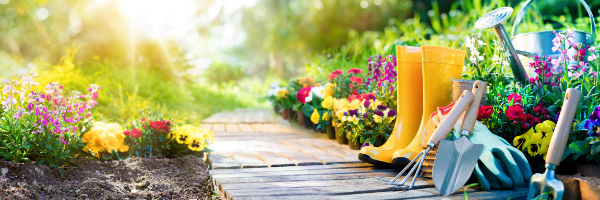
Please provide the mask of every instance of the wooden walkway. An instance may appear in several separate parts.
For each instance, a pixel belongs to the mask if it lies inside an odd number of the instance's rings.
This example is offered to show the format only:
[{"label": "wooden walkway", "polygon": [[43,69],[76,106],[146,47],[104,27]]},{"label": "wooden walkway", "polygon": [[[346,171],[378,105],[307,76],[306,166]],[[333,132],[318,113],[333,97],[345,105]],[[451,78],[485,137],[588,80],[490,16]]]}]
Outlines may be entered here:
[{"label": "wooden walkway", "polygon": [[[463,189],[449,197],[441,197],[435,188],[431,179],[425,178],[418,179],[413,190],[403,191],[374,177],[392,178],[401,170],[380,168],[357,160],[358,151],[349,149],[347,145],[340,145],[331,140],[325,139],[324,134],[319,133],[296,126],[292,126],[286,121],[279,119],[269,110],[248,110],[222,111],[203,121],[203,126],[212,130],[215,135],[215,144],[211,147],[214,152],[210,154],[208,158],[211,168],[210,175],[222,199],[464,199]],[[476,187],[467,189],[469,199],[525,199],[527,188],[519,188],[509,191],[495,191],[485,192]]]}]

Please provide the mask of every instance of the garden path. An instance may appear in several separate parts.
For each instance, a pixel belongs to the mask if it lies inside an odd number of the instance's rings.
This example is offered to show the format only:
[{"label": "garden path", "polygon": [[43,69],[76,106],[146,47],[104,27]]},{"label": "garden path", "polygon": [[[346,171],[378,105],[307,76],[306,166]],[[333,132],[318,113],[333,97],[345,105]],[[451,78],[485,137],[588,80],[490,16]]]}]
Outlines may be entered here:
[{"label": "garden path", "polygon": [[[441,197],[435,188],[431,179],[425,178],[417,179],[414,189],[409,191],[400,190],[374,177],[393,178],[400,169],[385,169],[361,162],[357,157],[358,151],[352,150],[346,145],[339,145],[334,141],[326,139],[325,135],[296,126],[273,115],[271,110],[241,109],[232,111],[224,111],[204,120],[202,126],[212,130],[215,135],[215,142],[211,148],[214,152],[208,156],[211,178],[222,199],[411,199],[464,199],[463,189],[449,197]],[[476,187],[467,189],[469,199],[525,199],[527,188],[519,188],[507,191],[482,191]]]}]

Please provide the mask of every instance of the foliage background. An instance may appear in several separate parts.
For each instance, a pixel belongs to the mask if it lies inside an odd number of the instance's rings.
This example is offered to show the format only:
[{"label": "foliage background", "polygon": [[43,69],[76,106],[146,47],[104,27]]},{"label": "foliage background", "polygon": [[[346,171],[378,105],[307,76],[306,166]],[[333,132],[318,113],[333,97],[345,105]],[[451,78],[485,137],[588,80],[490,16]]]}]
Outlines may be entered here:
[{"label": "foliage background", "polygon": [[[132,32],[132,20],[118,7],[124,0],[0,0],[0,37],[2,41],[0,48],[0,76],[4,80],[14,79],[24,72],[35,69],[40,75],[38,80],[42,86],[51,81],[60,81],[67,88],[83,91],[90,82],[102,86],[96,114],[99,120],[122,122],[139,114],[138,110],[150,107],[173,114],[178,119],[193,124],[220,110],[242,107],[268,107],[264,100],[270,82],[285,84],[287,79],[307,74],[318,80],[324,80],[327,73],[336,69],[362,68],[366,70],[366,59],[373,54],[394,54],[394,45],[435,45],[462,48],[462,38],[467,34],[482,32],[487,44],[497,37],[490,31],[473,28],[478,17],[497,7],[510,6],[516,10],[505,26],[511,30],[514,17],[524,1],[512,0],[483,1],[477,0],[413,0],[293,0],[221,1],[207,0],[173,1],[168,3],[190,2],[196,11],[189,22],[193,27],[185,33],[192,33],[195,39],[171,37],[152,37],[139,30]],[[587,15],[575,0],[549,0],[536,2],[521,27],[520,32],[559,29],[589,30]],[[218,39],[231,31],[243,38],[233,45],[226,45]],[[600,0],[586,0],[597,17]]]}]

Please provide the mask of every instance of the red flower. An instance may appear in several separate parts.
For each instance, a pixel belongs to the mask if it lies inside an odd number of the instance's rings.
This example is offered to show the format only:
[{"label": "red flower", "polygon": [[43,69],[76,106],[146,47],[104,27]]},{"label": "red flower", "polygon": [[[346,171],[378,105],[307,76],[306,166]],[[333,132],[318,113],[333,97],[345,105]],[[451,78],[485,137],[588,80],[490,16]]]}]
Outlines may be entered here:
[{"label": "red flower", "polygon": [[150,123],[150,127],[151,127],[156,130],[160,130],[163,129],[164,123],[164,121],[151,121]]},{"label": "red flower", "polygon": [[358,84],[356,85],[361,85],[363,83],[363,79],[359,77],[351,77],[350,80],[351,81],[354,83]]},{"label": "red flower", "polygon": [[533,112],[537,114],[540,113],[543,107],[543,103],[541,103],[537,105],[533,110]]},{"label": "red flower", "polygon": [[349,87],[352,88],[354,87],[353,84],[349,84]]},{"label": "red flower", "polygon": [[338,69],[338,70],[333,71],[331,74],[338,75],[343,75],[343,71],[342,71]]},{"label": "red flower", "polygon": [[298,101],[302,103],[306,103],[305,98],[308,97],[312,87],[309,86],[309,87],[302,88],[299,92],[298,90],[297,96],[296,96]]},{"label": "red flower", "polygon": [[329,79],[333,79],[337,78],[337,75],[332,73],[333,74],[329,74],[328,77]]},{"label": "red flower", "polygon": [[351,95],[348,99],[348,101],[352,102],[354,100],[358,100],[360,101],[368,99],[374,99],[376,98],[374,94],[370,93],[366,93],[366,94],[355,95]]},{"label": "red flower", "polygon": [[352,74],[358,74],[362,73],[362,70],[361,69],[353,68],[347,71],[349,72],[347,73]]},{"label": "red flower", "polygon": [[509,101],[511,101],[512,99],[513,103],[514,104],[521,104],[522,100],[522,98],[519,94],[515,93],[514,93],[510,95],[509,95],[507,99]]},{"label": "red flower", "polygon": [[477,116],[477,120],[488,119],[491,115],[493,112],[493,106],[481,106],[478,110]]},{"label": "red flower", "polygon": [[126,130],[124,131],[124,135],[129,136],[130,136],[135,139],[136,138],[142,137],[141,136],[141,130],[137,129],[136,130],[135,128],[130,131],[131,130]]},{"label": "red flower", "polygon": [[135,138],[133,139],[141,137],[141,130],[137,129],[132,129],[130,132],[130,136],[132,136],[132,138]]},{"label": "red flower", "polygon": [[506,111],[506,116],[511,120],[516,120],[520,116],[524,114],[523,108],[519,105],[512,105],[514,106],[510,106]]}]

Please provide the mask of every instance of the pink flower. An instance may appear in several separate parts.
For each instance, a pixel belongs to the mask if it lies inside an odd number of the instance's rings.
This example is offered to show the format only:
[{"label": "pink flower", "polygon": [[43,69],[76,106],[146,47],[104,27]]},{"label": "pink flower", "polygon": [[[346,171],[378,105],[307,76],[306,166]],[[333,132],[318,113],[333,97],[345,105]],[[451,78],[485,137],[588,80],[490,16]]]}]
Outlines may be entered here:
[{"label": "pink flower", "polygon": [[522,102],[522,98],[519,94],[515,93],[511,94],[510,94],[507,99],[509,101],[513,101],[513,105],[514,104],[520,103],[519,104]]},{"label": "pink flower", "polygon": [[358,74],[362,73],[362,70],[357,68],[353,68],[347,71],[349,72],[347,73],[352,74]]},{"label": "pink flower", "polygon": [[343,71],[342,71],[338,69],[338,70],[333,71],[331,74],[339,75],[343,75]]},{"label": "pink flower", "polygon": [[351,81],[354,83],[358,84],[356,85],[361,85],[363,81],[362,78],[358,77],[351,77],[350,80]]}]

